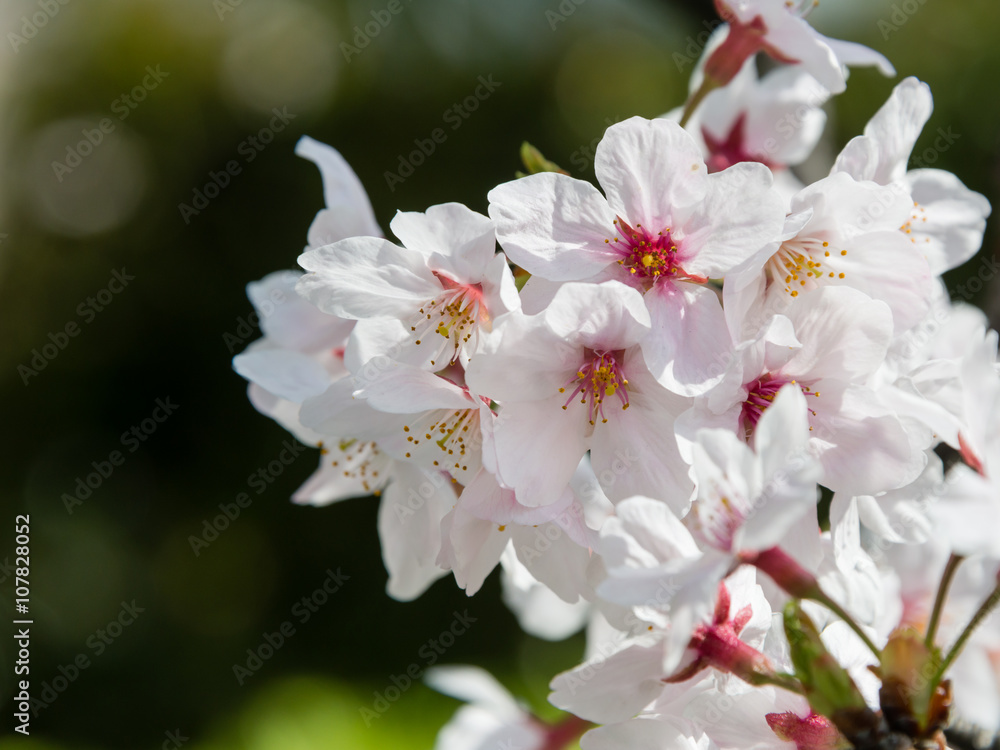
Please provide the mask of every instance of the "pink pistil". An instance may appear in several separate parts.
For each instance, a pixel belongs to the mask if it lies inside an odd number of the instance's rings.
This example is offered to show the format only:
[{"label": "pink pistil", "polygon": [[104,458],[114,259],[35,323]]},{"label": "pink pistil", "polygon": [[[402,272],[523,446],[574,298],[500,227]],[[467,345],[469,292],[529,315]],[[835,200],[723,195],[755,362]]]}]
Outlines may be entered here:
[{"label": "pink pistil", "polygon": [[565,387],[559,389],[562,394],[570,388],[574,388],[562,408],[566,410],[575,397],[580,396],[579,403],[588,405],[588,418],[591,425],[595,424],[598,416],[604,424],[608,421],[604,413],[603,404],[606,397],[617,396],[622,405],[623,410],[629,407],[628,388],[628,381],[619,362],[620,352],[617,358],[613,352],[594,352],[592,358],[580,367],[574,378],[569,381]]},{"label": "pink pistil", "polygon": [[[781,388],[788,383],[797,384],[804,395],[818,398],[821,394],[808,386],[800,384],[795,381],[777,376],[770,373],[765,373],[747,385],[748,394],[742,406],[740,419],[740,423],[744,436],[748,439],[753,434],[758,422],[766,409],[771,406],[776,395]],[[816,411],[810,408],[809,413],[813,416],[817,415]]]},{"label": "pink pistil", "polygon": [[639,224],[634,227],[619,216],[614,222],[618,234],[613,243],[615,250],[620,256],[617,263],[627,269],[629,274],[650,284],[659,278],[683,279],[698,283],[705,283],[707,278],[686,272],[681,266],[677,242],[672,238],[670,227],[655,233]]},{"label": "pink pistil", "polygon": [[772,403],[778,391],[789,381],[764,375],[748,385],[748,394],[741,411],[741,424],[746,435],[752,434],[762,414]]}]

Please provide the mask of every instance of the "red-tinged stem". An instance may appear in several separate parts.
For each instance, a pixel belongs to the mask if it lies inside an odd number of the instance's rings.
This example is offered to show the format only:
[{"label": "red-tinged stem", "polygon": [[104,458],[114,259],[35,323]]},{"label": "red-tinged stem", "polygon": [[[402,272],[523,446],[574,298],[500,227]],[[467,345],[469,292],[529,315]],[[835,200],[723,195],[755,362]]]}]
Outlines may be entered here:
[{"label": "red-tinged stem", "polygon": [[816,578],[787,554],[775,547],[758,553],[743,553],[740,557],[741,561],[753,565],[769,575],[784,591],[797,598],[815,601],[825,606],[842,619],[861,639],[877,658],[881,659],[881,652],[857,622],[835,601],[822,591]]},{"label": "red-tinged stem", "polygon": [[777,585],[794,597],[801,599],[814,599],[822,594],[817,579],[789,555],[776,546],[759,552],[743,552],[740,556],[741,562],[753,565],[772,578]]},{"label": "red-tinged stem", "polygon": [[929,648],[933,648],[936,635],[948,590],[959,565],[965,558],[959,555],[952,553],[944,570],[937,592],[925,638],[925,645]]},{"label": "red-tinged stem", "polygon": [[757,16],[748,24],[742,24],[732,17],[726,38],[709,56],[704,65],[702,83],[686,103],[680,122],[681,127],[685,126],[694,112],[708,93],[717,88],[728,84],[737,74],[749,58],[765,48],[764,37],[766,30],[762,18]]}]

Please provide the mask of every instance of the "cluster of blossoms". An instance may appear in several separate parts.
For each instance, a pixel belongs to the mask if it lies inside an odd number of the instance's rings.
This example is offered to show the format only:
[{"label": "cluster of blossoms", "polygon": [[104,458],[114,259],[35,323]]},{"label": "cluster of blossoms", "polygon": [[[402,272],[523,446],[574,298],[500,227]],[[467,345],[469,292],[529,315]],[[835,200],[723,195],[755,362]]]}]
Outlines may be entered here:
[{"label": "cluster of blossoms", "polygon": [[[447,573],[472,596],[499,562],[505,600],[527,632],[555,641],[587,628],[584,663],[552,679],[550,701],[569,714],[559,723],[540,722],[486,673],[471,667],[438,668],[427,679],[440,690],[470,702],[439,735],[439,750],[504,747],[555,750],[579,740],[585,750],[648,748],[944,748],[947,727],[964,727],[990,737],[1000,730],[1000,623],[987,617],[1000,597],[1000,387],[996,335],[978,309],[951,302],[940,275],[970,260],[979,250],[990,205],[947,171],[906,168],[910,153],[933,105],[927,85],[907,78],[836,159],[828,176],[806,186],[790,170],[809,156],[823,132],[825,100],[844,89],[847,64],[893,68],[873,50],[815,33],[799,4],[780,0],[716,0],[724,23],[707,46],[684,107],[653,121],[636,117],[609,127],[595,154],[597,186],[569,175],[527,146],[522,154],[528,174],[490,190],[488,217],[455,202],[394,216],[387,240],[359,180],[336,150],[305,137],[296,149],[322,172],[326,205],[310,228],[300,272],[277,272],[248,287],[258,306],[278,289],[290,300],[262,318],[263,338],[233,360],[256,408],[320,450],[320,467],[293,499],[318,506],[351,497],[380,496],[378,528],[391,596],[408,601]],[[783,63],[759,78],[758,52]]]}]

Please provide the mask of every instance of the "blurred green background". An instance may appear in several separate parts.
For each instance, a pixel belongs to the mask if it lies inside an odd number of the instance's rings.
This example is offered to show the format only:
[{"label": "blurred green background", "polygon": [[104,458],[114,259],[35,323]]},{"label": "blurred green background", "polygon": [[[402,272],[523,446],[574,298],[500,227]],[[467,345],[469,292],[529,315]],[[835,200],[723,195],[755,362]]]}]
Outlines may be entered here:
[{"label": "blurred green background", "polygon": [[[90,663],[33,722],[30,742],[14,734],[0,740],[0,748],[169,748],[178,732],[191,748],[426,748],[459,703],[416,684],[367,728],[359,711],[412,663],[424,664],[419,650],[465,609],[477,620],[441,660],[491,667],[516,694],[543,708],[548,678],[580,659],[582,638],[552,645],[524,636],[500,601],[495,575],[472,601],[445,578],[414,604],[387,598],[371,498],[320,509],[293,506],[288,498],[317,465],[309,450],[281,471],[217,540],[195,557],[187,539],[248,487],[248,477],[278,457],[287,434],[253,410],[229,360],[258,334],[247,335],[245,284],[275,270],[294,267],[312,217],[323,204],[319,173],[291,150],[302,133],[336,146],[359,173],[384,228],[395,212],[455,200],[485,212],[487,190],[514,175],[520,141],[527,139],[577,175],[592,179],[592,148],[608,124],[636,114],[653,117],[683,102],[690,68],[680,70],[672,54],[696,42],[714,15],[708,0],[475,0],[402,0],[400,12],[356,53],[342,47],[389,2],[360,0],[4,0],[0,22],[0,397],[4,443],[0,471],[0,561],[14,560],[14,515],[31,514],[32,690],[35,696],[81,653]],[[871,45],[891,58],[901,76],[915,75],[932,85],[937,107],[917,150],[930,145],[939,126],[960,136],[937,162],[997,204],[1000,107],[998,92],[1000,7],[992,0],[825,0],[810,18],[825,33]],[[845,94],[835,100],[819,158],[829,158],[862,127],[897,82],[857,69]],[[404,183],[390,185],[385,175],[475,89],[481,75],[501,84]],[[288,619],[296,633],[241,686],[232,670]],[[70,514],[61,497],[117,449],[125,461]],[[351,579],[304,624],[291,609],[338,568]],[[0,641],[0,693],[5,733],[12,727],[13,653],[10,638]],[[242,168],[197,215],[180,211],[234,158]],[[130,453],[121,435],[151,416],[159,399],[178,407]],[[21,369],[72,321],[80,330],[35,376]],[[246,141],[271,123],[273,107],[295,116],[261,151]],[[77,164],[68,151],[107,118],[100,143]],[[0,611],[12,617],[13,577],[0,568]],[[133,600],[144,611],[121,631],[106,626]],[[135,277],[118,294],[106,291],[114,271]],[[996,318],[1000,305],[993,286],[977,298]],[[991,221],[983,256],[992,257],[997,234]],[[41,12],[46,22],[32,35],[24,23]],[[145,87],[143,101],[122,100],[135,86]],[[99,630],[119,633],[102,645]]]}]

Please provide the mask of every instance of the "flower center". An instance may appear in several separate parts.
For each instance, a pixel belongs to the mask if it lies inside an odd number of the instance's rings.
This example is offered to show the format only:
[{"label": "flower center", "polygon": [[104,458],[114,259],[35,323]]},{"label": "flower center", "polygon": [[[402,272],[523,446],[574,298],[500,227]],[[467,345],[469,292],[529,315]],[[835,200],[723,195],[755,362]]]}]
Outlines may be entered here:
[{"label": "flower center", "polygon": [[694,503],[690,516],[692,529],[706,544],[724,552],[731,552],[736,533],[742,526],[752,510],[752,504],[739,489],[731,484],[726,476],[720,481],[715,481],[705,494]]},{"label": "flower center", "polygon": [[594,353],[592,358],[580,367],[576,374],[565,387],[558,388],[561,394],[572,388],[570,395],[562,408],[566,410],[576,396],[580,396],[579,403],[588,405],[588,416],[590,424],[594,425],[598,416],[604,424],[609,420],[604,416],[603,404],[605,399],[617,396],[624,410],[629,407],[628,388],[629,383],[625,376],[618,358],[612,353]]},{"label": "flower center", "polygon": [[365,491],[373,491],[377,496],[387,480],[385,469],[389,458],[382,453],[374,442],[364,442],[353,439],[339,441],[332,446],[322,442],[318,445],[323,456],[334,456],[330,460],[333,467],[342,469],[342,473],[345,478],[359,481]]},{"label": "flower center", "polygon": [[405,455],[410,459],[414,453],[430,459],[434,467],[454,475],[469,471],[470,461],[473,465],[473,470],[478,470],[481,461],[476,450],[480,444],[480,411],[476,408],[451,410],[435,410],[410,425],[403,427],[410,450]]},{"label": "flower center", "polygon": [[[670,227],[654,234],[639,223],[634,228],[619,216],[614,222],[618,236],[613,239],[614,249],[621,257],[615,262],[628,269],[629,274],[641,279],[654,281],[661,277],[683,278],[703,284],[706,278],[689,274],[682,269],[679,263],[677,243],[672,239]],[[612,240],[605,239],[605,243],[612,244]]]},{"label": "flower center", "polygon": [[443,288],[442,293],[422,306],[409,327],[417,345],[427,344],[435,348],[434,358],[430,361],[432,365],[439,364],[443,366],[457,361],[462,347],[470,342],[475,349],[481,327],[490,330],[491,319],[487,309],[481,284],[463,284],[435,272]]},{"label": "flower center", "polygon": [[829,260],[835,253],[840,256],[847,256],[847,250],[837,250],[831,247],[828,241],[808,237],[792,239],[783,243],[779,249],[767,262],[766,269],[769,279],[769,284],[783,285],[784,291],[792,297],[797,297],[801,291],[808,291],[817,287],[819,282],[845,278],[846,273],[829,270]]},{"label": "flower center", "polygon": [[[805,396],[820,397],[820,391],[814,391],[808,386],[800,384],[794,379],[788,380],[766,373],[756,380],[749,384],[747,397],[742,406],[740,424],[746,439],[750,438],[761,416],[771,404],[780,388],[788,383],[797,385]],[[810,414],[815,417],[817,412],[810,408]],[[811,425],[808,430],[814,431]]]}]

